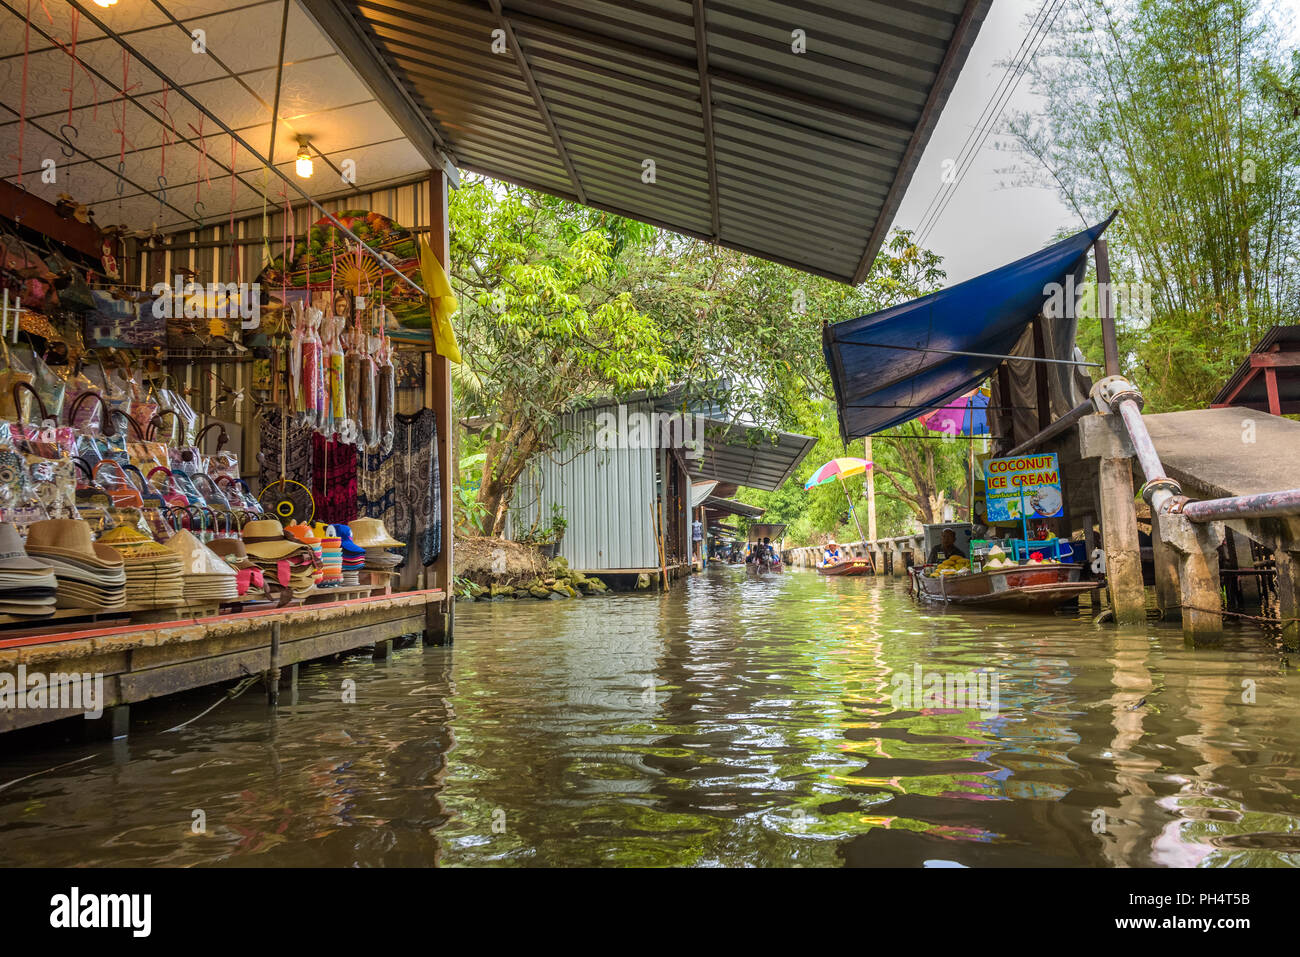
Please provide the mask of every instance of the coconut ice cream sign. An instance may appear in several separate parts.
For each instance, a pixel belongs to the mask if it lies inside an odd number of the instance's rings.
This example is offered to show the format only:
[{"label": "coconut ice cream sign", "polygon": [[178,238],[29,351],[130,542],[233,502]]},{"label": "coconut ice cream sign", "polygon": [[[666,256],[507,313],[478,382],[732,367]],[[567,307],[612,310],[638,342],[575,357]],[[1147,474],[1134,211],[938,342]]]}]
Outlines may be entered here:
[{"label": "coconut ice cream sign", "polygon": [[1053,453],[988,459],[983,465],[986,488],[987,517],[990,522],[1009,522],[1030,519],[1063,516],[1063,500],[1057,456]]}]

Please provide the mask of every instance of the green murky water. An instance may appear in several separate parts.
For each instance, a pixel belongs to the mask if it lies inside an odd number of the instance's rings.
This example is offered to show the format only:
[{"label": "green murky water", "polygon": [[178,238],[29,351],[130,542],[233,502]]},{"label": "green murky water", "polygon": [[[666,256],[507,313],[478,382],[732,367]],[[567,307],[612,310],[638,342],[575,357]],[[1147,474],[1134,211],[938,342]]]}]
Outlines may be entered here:
[{"label": "green murky water", "polygon": [[[0,865],[682,865],[687,866],[1300,865],[1300,673],[1257,631],[1231,632],[1221,648],[1189,650],[1176,629],[1119,630],[1071,617],[1014,617],[918,608],[896,580],[822,579],[802,571],[755,580],[725,567],[698,576],[666,596],[636,594],[562,602],[507,602],[459,606],[455,648],[407,648],[385,663],[362,656],[303,668],[297,700],[271,712],[255,689],[176,733],[160,733],[217,700],[211,689],[134,710],[132,737],[124,742],[0,754],[0,784],[76,759],[83,761],[0,789]],[[996,707],[973,696],[925,699],[934,674],[998,682]],[[895,706],[894,695],[919,664],[922,688]],[[355,682],[356,704],[342,702],[346,681]]]}]

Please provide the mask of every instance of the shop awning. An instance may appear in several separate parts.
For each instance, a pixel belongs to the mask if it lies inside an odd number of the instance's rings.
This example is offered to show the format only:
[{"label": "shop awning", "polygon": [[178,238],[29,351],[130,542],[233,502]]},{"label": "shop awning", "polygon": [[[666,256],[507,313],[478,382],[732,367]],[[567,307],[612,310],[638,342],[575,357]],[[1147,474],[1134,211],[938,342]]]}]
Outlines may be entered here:
[{"label": "shop awning", "polygon": [[764,490],[775,490],[789,477],[816,443],[817,438],[701,417],[696,417],[703,425],[700,455],[686,457],[686,463],[693,481],[708,479]]},{"label": "shop awning", "polygon": [[1008,265],[936,293],[865,316],[824,326],[823,350],[835,390],[842,436],[847,440],[886,430],[942,405],[978,386],[1016,345],[1033,319],[1045,310],[1050,283],[1065,285],[1067,275],[1081,281],[1088,250],[1109,224],[1108,220]]},{"label": "shop awning", "polygon": [[719,512],[754,519],[760,518],[764,513],[765,509],[757,506],[750,505],[734,500],[710,496],[703,503],[704,507],[711,512]]},{"label": "shop awning", "polygon": [[300,0],[393,115],[423,124],[407,133],[433,143],[458,166],[846,282],[859,282],[870,267],[992,0],[868,0],[814,4],[777,0],[743,3],[732,0],[364,0]]}]

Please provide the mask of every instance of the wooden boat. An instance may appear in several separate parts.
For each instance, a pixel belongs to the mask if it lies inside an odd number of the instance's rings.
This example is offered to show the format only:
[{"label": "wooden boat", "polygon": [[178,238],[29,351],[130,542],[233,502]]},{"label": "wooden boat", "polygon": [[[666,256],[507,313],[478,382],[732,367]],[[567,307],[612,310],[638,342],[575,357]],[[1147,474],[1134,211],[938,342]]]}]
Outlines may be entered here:
[{"label": "wooden boat", "polygon": [[872,561],[867,558],[847,558],[833,565],[824,566],[820,565],[815,567],[819,574],[826,576],[853,576],[869,574],[873,572]]},{"label": "wooden boat", "polygon": [[1053,563],[992,569],[973,574],[938,576],[927,574],[923,566],[915,566],[910,570],[915,594],[925,600],[972,606],[1031,612],[1049,612],[1063,603],[1099,587],[1099,582],[1079,581],[1082,568],[1079,564]]}]

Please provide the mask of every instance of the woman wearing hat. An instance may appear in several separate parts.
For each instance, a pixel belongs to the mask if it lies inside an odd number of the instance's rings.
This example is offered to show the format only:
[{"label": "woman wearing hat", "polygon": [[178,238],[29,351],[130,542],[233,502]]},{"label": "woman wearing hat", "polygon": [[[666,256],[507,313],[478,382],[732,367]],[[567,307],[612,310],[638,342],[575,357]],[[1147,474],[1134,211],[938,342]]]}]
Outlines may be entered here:
[{"label": "woman wearing hat", "polygon": [[842,559],[838,544],[832,536],[827,542],[825,546],[821,564],[826,567],[839,564]]}]

